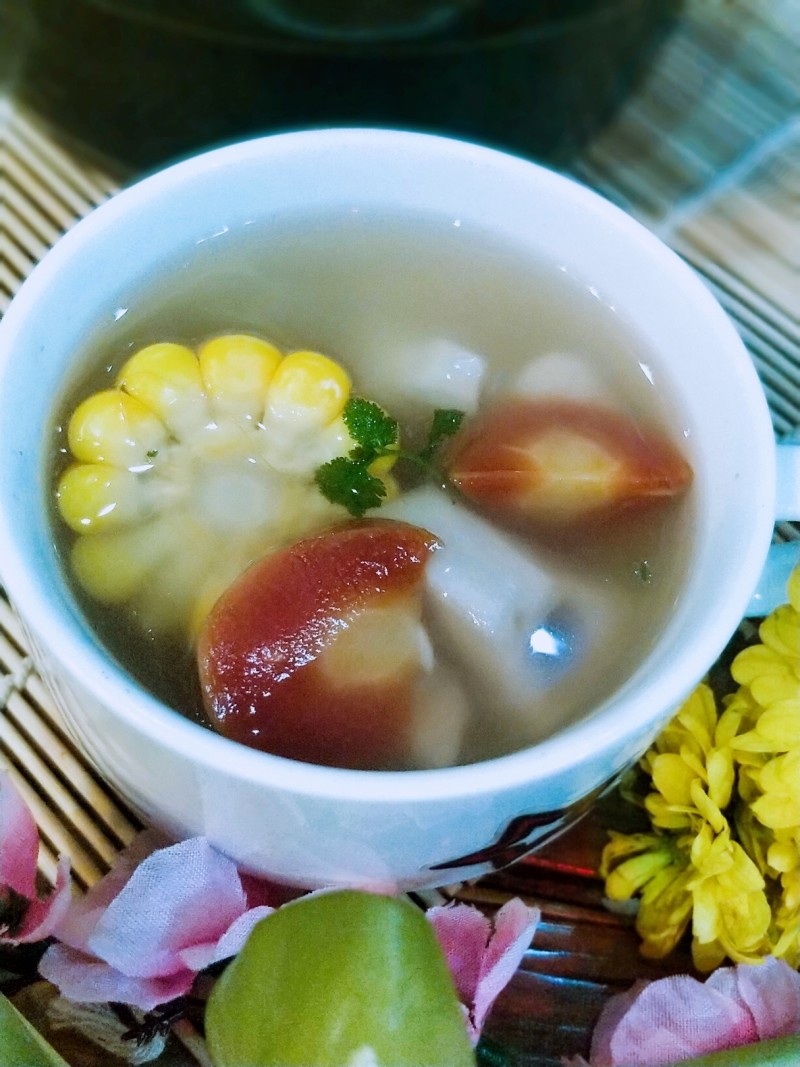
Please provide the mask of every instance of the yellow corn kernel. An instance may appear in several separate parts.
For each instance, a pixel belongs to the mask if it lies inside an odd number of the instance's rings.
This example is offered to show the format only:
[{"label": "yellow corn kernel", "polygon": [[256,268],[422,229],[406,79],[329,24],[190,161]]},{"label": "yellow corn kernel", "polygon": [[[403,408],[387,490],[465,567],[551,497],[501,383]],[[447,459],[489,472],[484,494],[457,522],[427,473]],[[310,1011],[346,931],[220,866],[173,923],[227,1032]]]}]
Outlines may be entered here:
[{"label": "yellow corn kernel", "polygon": [[81,585],[95,599],[107,604],[120,604],[129,600],[142,586],[152,571],[159,565],[163,551],[169,544],[158,533],[153,522],[93,536],[79,537],[72,546],[71,561],[74,574]]},{"label": "yellow corn kernel", "polygon": [[309,351],[296,351],[285,357],[277,369],[268,390],[265,420],[287,420],[300,431],[314,430],[325,426],[341,414],[349,397],[351,385],[350,377],[339,364],[320,353]]},{"label": "yellow corn kernel", "polygon": [[145,580],[134,595],[132,602],[139,624],[153,632],[183,632],[188,634],[188,627],[193,616],[199,589],[214,563],[214,546],[211,540],[194,537],[184,528],[184,549],[179,548],[180,531],[171,523],[167,553],[158,570],[158,580]]},{"label": "yellow corn kernel", "polygon": [[165,424],[174,430],[185,429],[187,425],[201,425],[205,418],[205,398],[198,360],[191,348],[173,343],[165,342],[150,345],[139,350],[124,364],[117,378],[117,386],[140,401],[159,416]]},{"label": "yellow corn kernel", "polygon": [[167,441],[167,431],[163,423],[151,410],[134,398],[116,389],[99,391],[88,397],[76,408],[69,421],[67,437],[70,450],[76,459],[89,463],[110,463],[118,467],[133,468],[149,462],[152,457]]},{"label": "yellow corn kernel", "polygon": [[355,446],[342,416],[338,415],[334,420],[305,437],[300,446],[291,430],[283,425],[267,424],[266,429],[264,454],[269,463],[282,472],[301,475],[310,475],[320,466],[337,457],[347,455]]},{"label": "yellow corn kernel", "polygon": [[[395,477],[388,473],[378,475],[383,482],[386,488],[386,495],[383,502],[388,503],[396,499],[400,493],[400,487]],[[370,471],[373,469],[370,466]]]},{"label": "yellow corn kernel", "polygon": [[368,472],[380,478],[386,474],[393,468],[397,461],[396,451],[400,444],[396,444],[388,447],[391,449],[388,454],[379,457],[372,462],[368,468]]},{"label": "yellow corn kernel", "polygon": [[126,469],[102,463],[77,463],[67,468],[60,480],[56,495],[60,514],[69,527],[79,533],[99,533],[117,528],[137,518],[142,510],[142,494],[137,476]]},{"label": "yellow corn kernel", "polygon": [[197,582],[192,605],[186,624],[187,631],[192,641],[198,635],[207,616],[218,599],[225,591],[240,575],[253,560],[274,550],[275,546],[268,542],[261,542],[255,552],[249,556],[241,551],[231,558],[222,551],[217,552],[214,562],[206,568],[202,576]]},{"label": "yellow corn kernel", "polygon": [[221,413],[257,420],[262,415],[268,387],[283,357],[281,352],[273,345],[254,336],[242,334],[232,334],[214,338],[200,347],[198,357],[202,380],[207,394]]}]

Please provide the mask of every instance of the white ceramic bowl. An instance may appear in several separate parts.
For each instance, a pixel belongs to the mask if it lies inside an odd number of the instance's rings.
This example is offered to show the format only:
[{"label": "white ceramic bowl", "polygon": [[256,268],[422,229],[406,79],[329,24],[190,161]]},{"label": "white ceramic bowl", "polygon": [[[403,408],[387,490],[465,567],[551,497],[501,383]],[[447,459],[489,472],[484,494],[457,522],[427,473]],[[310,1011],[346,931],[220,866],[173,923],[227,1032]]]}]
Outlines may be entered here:
[{"label": "white ceramic bowl", "polygon": [[[337,883],[413,888],[472,877],[517,858],[576,817],[588,802],[639,755],[720,652],[740,621],[765,561],[774,519],[775,447],[766,401],[748,355],[725,315],[690,269],[634,220],[579,184],[524,160],[465,143],[417,134],[357,129],[304,132],[253,140],[189,159],[121,192],[70,231],[33,271],[0,325],[0,562],[3,581],[27,628],[39,664],[77,741],[100,770],[145,816],[179,835],[203,834],[245,867],[309,886]],[[120,293],[156,274],[175,252],[226,227],[235,228],[278,212],[307,213],[345,204],[365,209],[434,213],[480,227],[496,237],[562,262],[599,286],[602,298],[631,322],[668,374],[692,433],[687,443],[695,470],[697,528],[690,572],[655,647],[631,678],[593,713],[532,748],[474,765],[420,772],[358,772],[311,766],[248,750],[178,716],[146,693],[110,659],[82,618],[59,571],[45,509],[45,425],[77,348]]]}]

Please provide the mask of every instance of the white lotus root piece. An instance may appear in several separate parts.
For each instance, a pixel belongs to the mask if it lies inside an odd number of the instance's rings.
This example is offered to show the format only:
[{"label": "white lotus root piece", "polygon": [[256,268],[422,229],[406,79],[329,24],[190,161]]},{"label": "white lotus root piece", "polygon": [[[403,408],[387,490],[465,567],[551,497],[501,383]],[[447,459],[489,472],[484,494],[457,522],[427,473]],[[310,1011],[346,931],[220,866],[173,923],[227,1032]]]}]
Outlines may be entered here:
[{"label": "white lotus root piece", "polygon": [[389,358],[375,361],[375,367],[381,367],[373,382],[370,370],[367,366],[361,375],[363,386],[391,410],[412,415],[437,409],[458,409],[469,414],[477,410],[486,373],[486,361],[483,356],[445,338],[424,341],[392,352]]},{"label": "white lotus root piece", "polygon": [[600,367],[587,356],[564,352],[552,352],[531,360],[522,368],[512,384],[511,393],[537,399],[554,399],[596,403],[606,408],[617,410],[622,409],[613,382],[604,367]]},{"label": "white lotus root piece", "polygon": [[397,499],[383,508],[383,514],[429,529],[442,543],[426,567],[426,619],[435,642],[438,634],[454,660],[459,685],[497,720],[502,720],[502,732],[508,733],[522,744],[531,743],[562,725],[549,694],[556,682],[569,684],[571,674],[591,660],[601,665],[608,651],[607,642],[616,629],[617,604],[605,586],[569,578],[535,560],[529,547],[456,504],[441,490],[423,486]]}]

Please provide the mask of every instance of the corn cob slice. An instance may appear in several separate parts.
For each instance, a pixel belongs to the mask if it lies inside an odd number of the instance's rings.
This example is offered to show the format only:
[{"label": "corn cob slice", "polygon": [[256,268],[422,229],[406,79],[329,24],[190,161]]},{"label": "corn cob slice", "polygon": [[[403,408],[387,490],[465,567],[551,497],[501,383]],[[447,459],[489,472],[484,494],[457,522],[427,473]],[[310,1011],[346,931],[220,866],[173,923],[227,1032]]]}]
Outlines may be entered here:
[{"label": "corn cob slice", "polygon": [[[77,406],[68,423],[67,440],[73,461],[62,474],[56,492],[59,513],[76,536],[71,549],[73,575],[89,596],[103,603],[128,605],[143,627],[157,631],[182,631],[191,638],[217,597],[255,559],[346,517],[344,509],[325,500],[314,483],[314,472],[322,463],[346,454],[355,446],[342,417],[352,386],[344,367],[321,353],[300,350],[285,354],[267,340],[247,334],[229,334],[208,340],[196,349],[169,342],[151,344],[135,352],[119,371],[114,387],[90,395]],[[376,461],[375,475],[383,478],[392,494],[391,458]]]}]

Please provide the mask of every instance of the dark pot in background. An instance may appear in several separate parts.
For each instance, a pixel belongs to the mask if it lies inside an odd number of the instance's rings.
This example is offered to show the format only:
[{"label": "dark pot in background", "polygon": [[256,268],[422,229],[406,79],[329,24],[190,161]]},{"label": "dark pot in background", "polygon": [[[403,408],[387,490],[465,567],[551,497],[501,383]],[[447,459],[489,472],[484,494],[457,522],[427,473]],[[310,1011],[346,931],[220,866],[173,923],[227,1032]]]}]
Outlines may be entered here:
[{"label": "dark pot in background", "polygon": [[336,124],[404,126],[478,140],[562,164],[606,121],[633,86],[671,22],[680,0],[293,0],[85,0],[0,0],[0,21],[17,29],[17,95],[63,130],[105,154],[134,168],[148,168],[219,142],[277,130]]}]

